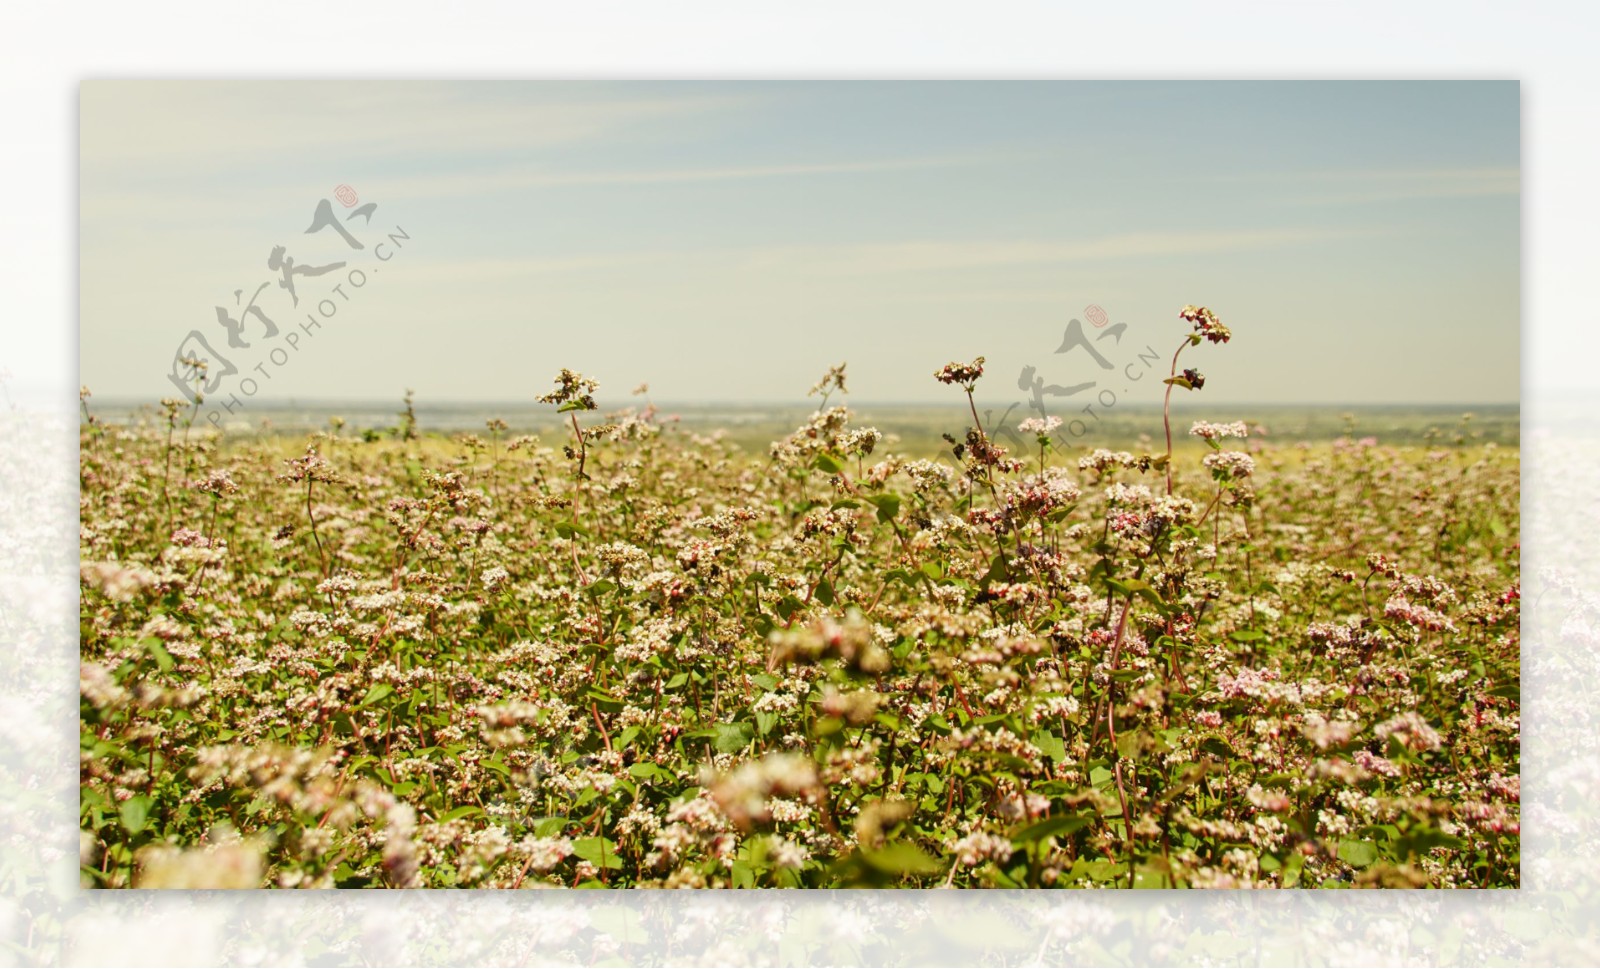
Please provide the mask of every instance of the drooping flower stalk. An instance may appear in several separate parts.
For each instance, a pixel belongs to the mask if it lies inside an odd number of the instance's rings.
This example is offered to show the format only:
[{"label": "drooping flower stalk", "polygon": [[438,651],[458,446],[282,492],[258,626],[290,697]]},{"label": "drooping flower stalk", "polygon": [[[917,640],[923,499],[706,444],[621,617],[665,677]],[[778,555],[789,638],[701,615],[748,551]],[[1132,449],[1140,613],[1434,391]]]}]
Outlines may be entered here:
[{"label": "drooping flower stalk", "polygon": [[1165,468],[1166,494],[1170,496],[1173,488],[1172,471],[1172,442],[1170,416],[1170,403],[1173,388],[1178,385],[1193,391],[1204,387],[1205,377],[1196,369],[1185,369],[1180,376],[1176,365],[1183,349],[1205,340],[1215,343],[1227,343],[1231,338],[1231,332],[1210,309],[1189,304],[1180,311],[1180,318],[1192,324],[1192,330],[1174,353],[1168,378],[1164,381],[1166,385],[1163,408],[1163,419],[1166,443]]}]

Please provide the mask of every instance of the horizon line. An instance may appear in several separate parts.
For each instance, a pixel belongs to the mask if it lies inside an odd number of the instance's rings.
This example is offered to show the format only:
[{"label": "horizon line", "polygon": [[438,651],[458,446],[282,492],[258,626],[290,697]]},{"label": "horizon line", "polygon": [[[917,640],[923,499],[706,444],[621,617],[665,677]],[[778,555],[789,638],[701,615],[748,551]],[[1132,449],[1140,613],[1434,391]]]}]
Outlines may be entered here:
[{"label": "horizon line", "polygon": [[[1235,399],[1206,399],[1206,405],[1235,407],[1334,408],[1389,408],[1522,407],[1523,400],[1333,401],[1242,401]],[[685,408],[740,407],[782,407],[798,409],[814,408],[817,402],[806,400],[771,400],[744,398],[689,400],[674,399],[650,400],[646,397],[631,397],[625,400],[601,400],[596,412],[630,405]],[[240,411],[262,406],[396,406],[404,398],[376,397],[253,397]],[[532,399],[505,398],[415,397],[414,406],[488,407],[493,406],[528,408],[554,406]],[[847,396],[838,402],[861,406],[950,407],[966,410],[960,400],[876,398],[853,399]],[[122,395],[92,395],[90,406],[97,400],[106,404],[159,406],[159,399]],[[1157,401],[1124,401],[1119,399],[1112,409],[1124,407],[1161,407]],[[560,417],[552,408],[551,417]]]}]

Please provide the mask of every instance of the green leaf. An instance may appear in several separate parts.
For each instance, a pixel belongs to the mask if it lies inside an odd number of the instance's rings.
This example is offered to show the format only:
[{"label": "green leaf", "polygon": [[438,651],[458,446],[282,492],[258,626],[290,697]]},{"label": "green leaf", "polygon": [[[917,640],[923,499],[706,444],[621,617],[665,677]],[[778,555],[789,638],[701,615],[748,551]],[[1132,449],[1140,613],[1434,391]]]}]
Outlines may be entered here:
[{"label": "green leaf", "polygon": [[813,733],[818,739],[830,737],[843,731],[846,725],[843,719],[836,717],[820,717],[813,723]]},{"label": "green leaf", "polygon": [[897,568],[889,570],[884,573],[884,579],[886,583],[896,581],[900,582],[911,588],[915,588],[918,581],[917,576],[906,570]]},{"label": "green leaf", "polygon": [[557,816],[538,818],[532,824],[533,834],[537,837],[554,837],[560,835],[565,828],[567,822],[565,818]]},{"label": "green leaf", "polygon": [[373,704],[391,695],[395,692],[393,685],[386,683],[380,683],[372,686],[358,706],[365,707]]},{"label": "green leaf", "polygon": [[1434,827],[1420,825],[1409,830],[1395,842],[1396,856],[1403,860],[1415,855],[1420,857],[1427,854],[1435,847],[1461,848],[1465,843],[1462,839],[1449,835]]},{"label": "green leaf", "polygon": [[170,672],[175,665],[173,657],[159,640],[152,638],[145,641],[145,646],[154,659],[160,672],[165,673]]},{"label": "green leaf", "polygon": [[887,523],[896,518],[899,513],[901,505],[901,500],[899,496],[891,494],[868,496],[867,500],[876,506],[879,521]]},{"label": "green leaf", "polygon": [[1364,868],[1374,863],[1378,857],[1378,850],[1376,844],[1366,841],[1345,840],[1340,842],[1338,854],[1339,859],[1354,867]]},{"label": "green leaf", "polygon": [[1034,734],[1033,742],[1045,756],[1058,763],[1065,762],[1068,758],[1064,742],[1062,738],[1046,731],[1041,731]]},{"label": "green leaf", "polygon": [[1137,756],[1144,746],[1148,734],[1141,730],[1125,731],[1117,736],[1116,748],[1119,755],[1124,758],[1131,758]]},{"label": "green leaf", "polygon": [[1519,681],[1499,685],[1488,691],[1489,695],[1504,698],[1520,701],[1521,693]]},{"label": "green leaf", "polygon": [[983,579],[984,587],[993,582],[1004,582],[1007,578],[1006,560],[1003,553],[994,555],[990,567]]},{"label": "green leaf", "polygon": [[1083,815],[1074,814],[1056,816],[1044,819],[1025,828],[1013,835],[1011,839],[1015,844],[1032,844],[1053,836],[1073,832],[1089,824],[1089,818]]},{"label": "green leaf", "polygon": [[147,795],[137,795],[119,804],[118,812],[121,823],[125,830],[131,835],[136,835],[144,830],[148,824],[148,815],[153,799]]},{"label": "green leaf", "polygon": [[1289,854],[1284,864],[1281,882],[1284,888],[1296,887],[1299,883],[1301,872],[1303,868],[1305,859],[1297,850]]},{"label": "green leaf", "polygon": [[861,851],[862,860],[870,867],[880,872],[893,875],[912,874],[935,874],[944,871],[944,865],[911,842],[891,842],[881,849]]},{"label": "green leaf", "polygon": [[608,869],[620,869],[624,867],[622,860],[618,855],[615,843],[609,839],[601,837],[589,837],[572,841],[573,852],[577,857],[598,867]]},{"label": "green leaf", "polygon": [[755,734],[752,723],[744,721],[733,723],[719,723],[710,728],[713,749],[721,753],[736,753],[742,750],[753,740]]},{"label": "green leaf", "polygon": [[1168,607],[1150,584],[1139,579],[1119,580],[1107,578],[1106,583],[1113,591],[1121,595],[1131,597],[1138,596],[1147,600],[1164,613],[1168,612]]},{"label": "green leaf", "polygon": [[470,805],[456,808],[438,817],[437,822],[441,824],[478,814],[484,813],[484,809],[475,805]]},{"label": "green leaf", "polygon": [[818,455],[814,461],[814,467],[831,474],[837,474],[843,472],[844,466],[840,460],[831,454],[825,452]]}]

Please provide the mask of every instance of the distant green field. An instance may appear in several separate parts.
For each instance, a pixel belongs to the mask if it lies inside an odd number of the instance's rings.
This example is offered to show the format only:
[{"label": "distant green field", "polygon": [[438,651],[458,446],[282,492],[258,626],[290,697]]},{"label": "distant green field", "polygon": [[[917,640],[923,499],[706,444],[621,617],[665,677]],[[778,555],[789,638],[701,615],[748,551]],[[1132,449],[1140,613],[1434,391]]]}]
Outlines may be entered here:
[{"label": "distant green field", "polygon": [[[1266,431],[1252,436],[1277,445],[1328,442],[1340,437],[1375,438],[1384,445],[1449,445],[1484,442],[1514,448],[1520,446],[1520,409],[1517,405],[1341,407],[1211,405],[1177,398],[1172,409],[1174,445],[1181,449],[1194,443],[1187,433],[1193,422],[1243,420]],[[387,434],[400,422],[397,402],[265,404],[220,417],[216,423],[232,435],[328,430],[334,417],[343,418],[342,435]],[[658,404],[658,421],[672,421],[698,434],[720,433],[743,450],[762,451],[803,424],[815,408],[815,400],[788,406],[765,404]],[[856,425],[873,425],[890,437],[880,447],[915,456],[928,456],[945,449],[944,434],[962,438],[972,418],[962,405],[877,404],[851,405]],[[1161,410],[1157,406],[1122,404],[1109,409],[1095,408],[1092,416],[1064,409],[1051,412],[1065,422],[1056,437],[1063,453],[1102,447],[1135,451],[1163,446]],[[485,433],[485,421],[498,417],[511,425],[508,434],[566,434],[551,408],[532,403],[431,404],[420,400],[416,406],[419,430],[425,434]],[[990,434],[1009,448],[1033,450],[1032,437],[1015,433],[1018,422],[1033,415],[1020,408],[991,407],[979,402],[980,413]],[[95,413],[111,423],[157,422],[155,407],[113,402]],[[204,407],[196,417],[196,427],[210,427]]]},{"label": "distant green field", "polygon": [[[1173,408],[1174,446],[1200,443],[1188,437],[1188,429],[1197,420],[1225,421],[1242,420],[1265,429],[1264,440],[1281,445],[1301,442],[1324,443],[1346,435],[1354,439],[1373,437],[1383,444],[1404,445],[1487,443],[1516,448],[1520,442],[1520,413],[1516,407],[1492,407],[1470,412],[1462,409],[1374,408],[1355,409],[1278,407],[1244,408]],[[962,436],[971,422],[970,414],[960,407],[862,405],[855,420],[900,438],[888,445],[903,453],[924,455],[947,448],[942,435]],[[1066,420],[1056,437],[1063,450],[1105,448],[1133,450],[1164,447],[1161,411],[1155,407],[1125,405],[1095,412],[1100,416],[1091,419],[1079,414],[1080,425]],[[798,407],[790,411],[761,415],[742,422],[718,424],[709,415],[682,410],[684,425],[705,432],[719,425],[741,447],[760,448],[794,430],[811,411]],[[988,431],[1006,446],[1032,451],[1033,437],[1015,433],[1016,423],[1032,414],[979,409]]]}]

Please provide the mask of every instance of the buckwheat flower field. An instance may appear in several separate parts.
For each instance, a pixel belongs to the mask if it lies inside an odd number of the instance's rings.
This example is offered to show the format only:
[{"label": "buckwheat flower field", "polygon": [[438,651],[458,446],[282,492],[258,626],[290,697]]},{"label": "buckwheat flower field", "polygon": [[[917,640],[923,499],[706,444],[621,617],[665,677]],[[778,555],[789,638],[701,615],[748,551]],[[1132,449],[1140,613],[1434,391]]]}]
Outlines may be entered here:
[{"label": "buckwheat flower field", "polygon": [[81,867],[83,884],[104,887],[899,887],[1208,888],[1517,887],[1519,883],[1519,459],[1515,450],[1466,440],[1397,447],[1360,438],[1303,446],[1206,407],[1202,364],[1233,336],[1211,310],[1186,306],[1174,322],[1164,421],[1143,452],[1062,447],[1056,418],[1025,421],[1026,449],[999,442],[977,417],[984,358],[937,368],[955,434],[917,454],[852,415],[842,365],[813,387],[814,416],[761,451],[663,421],[652,407],[601,413],[595,381],[562,369],[542,398],[562,432],[516,436],[498,419],[474,435],[426,434],[409,419],[390,434],[218,435],[174,400],[157,427],[103,423],[86,403],[81,432]]}]

